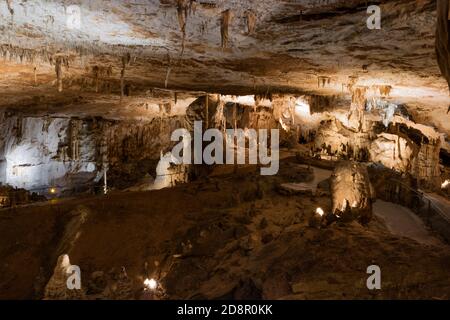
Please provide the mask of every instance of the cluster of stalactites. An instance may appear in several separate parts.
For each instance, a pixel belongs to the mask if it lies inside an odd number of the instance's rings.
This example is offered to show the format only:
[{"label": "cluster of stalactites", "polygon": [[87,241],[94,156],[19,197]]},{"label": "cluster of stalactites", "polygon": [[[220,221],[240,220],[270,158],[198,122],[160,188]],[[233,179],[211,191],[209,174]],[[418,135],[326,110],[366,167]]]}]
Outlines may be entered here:
[{"label": "cluster of stalactites", "polygon": [[34,49],[20,48],[15,46],[9,45],[0,45],[0,55],[4,61],[8,60],[12,62],[23,64],[48,63],[46,64],[54,65],[55,61],[54,54],[46,49]]},{"label": "cluster of stalactites", "polygon": [[183,54],[185,46],[186,31],[188,15],[191,14],[195,14],[196,10],[196,2],[192,0],[177,0],[177,16],[179,24],[182,34],[182,54]]}]

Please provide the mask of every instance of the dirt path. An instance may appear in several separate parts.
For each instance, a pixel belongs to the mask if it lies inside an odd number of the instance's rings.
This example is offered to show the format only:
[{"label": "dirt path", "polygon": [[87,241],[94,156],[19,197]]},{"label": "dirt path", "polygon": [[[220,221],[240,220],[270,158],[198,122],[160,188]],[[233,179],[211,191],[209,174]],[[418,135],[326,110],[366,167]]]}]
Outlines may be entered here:
[{"label": "dirt path", "polygon": [[377,200],[373,206],[373,213],[378,217],[384,220],[389,231],[396,235],[413,239],[423,244],[437,246],[442,246],[443,242],[431,234],[427,229],[422,221],[409,209],[393,203]]},{"label": "dirt path", "polygon": [[[327,179],[331,176],[332,172],[331,170],[327,170],[311,166],[311,167],[314,171],[314,178],[311,182],[290,183],[286,185],[290,185],[290,188],[296,188],[306,190],[310,189],[314,192],[312,193],[315,194],[319,183]],[[309,166],[303,165],[300,166],[306,168]]]}]

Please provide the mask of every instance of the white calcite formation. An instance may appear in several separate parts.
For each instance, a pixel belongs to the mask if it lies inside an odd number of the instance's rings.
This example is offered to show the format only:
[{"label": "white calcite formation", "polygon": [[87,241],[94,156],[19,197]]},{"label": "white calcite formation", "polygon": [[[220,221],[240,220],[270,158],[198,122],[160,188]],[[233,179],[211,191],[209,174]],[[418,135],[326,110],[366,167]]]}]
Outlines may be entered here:
[{"label": "white calcite formation", "polygon": [[[70,173],[82,173],[91,178],[95,177],[97,166],[95,156],[91,150],[92,146],[87,136],[77,135],[78,141],[70,141],[71,120],[67,118],[56,119],[31,117],[23,118],[19,116],[8,117],[4,112],[1,116],[0,129],[1,133],[0,144],[0,181],[4,184],[27,189],[37,189],[59,184],[61,179]],[[69,154],[69,146],[67,142],[71,143],[70,147],[73,152]]]},{"label": "white calcite formation", "polygon": [[[180,116],[157,118],[147,121],[117,121],[98,118],[89,118],[85,119],[54,117],[33,117],[17,115],[10,115],[5,112],[0,114],[0,184],[41,192],[56,186],[58,191],[85,188],[102,180],[104,170],[130,171],[139,166],[140,161],[149,160],[158,161],[161,153],[171,149],[170,135],[172,131],[181,126]],[[155,167],[150,174],[155,175]]]}]

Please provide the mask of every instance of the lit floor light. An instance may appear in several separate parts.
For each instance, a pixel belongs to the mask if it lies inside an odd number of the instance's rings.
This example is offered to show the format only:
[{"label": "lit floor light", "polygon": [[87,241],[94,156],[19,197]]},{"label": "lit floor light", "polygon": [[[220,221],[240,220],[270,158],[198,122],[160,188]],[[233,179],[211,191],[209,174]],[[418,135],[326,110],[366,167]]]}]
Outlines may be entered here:
[{"label": "lit floor light", "polygon": [[156,280],[152,278],[153,279],[145,279],[144,284],[146,290],[151,290],[151,291],[155,290],[158,286],[158,284]]},{"label": "lit floor light", "polygon": [[316,209],[316,214],[317,214],[321,217],[325,216],[324,215],[324,212],[322,208],[321,209],[320,207]]}]

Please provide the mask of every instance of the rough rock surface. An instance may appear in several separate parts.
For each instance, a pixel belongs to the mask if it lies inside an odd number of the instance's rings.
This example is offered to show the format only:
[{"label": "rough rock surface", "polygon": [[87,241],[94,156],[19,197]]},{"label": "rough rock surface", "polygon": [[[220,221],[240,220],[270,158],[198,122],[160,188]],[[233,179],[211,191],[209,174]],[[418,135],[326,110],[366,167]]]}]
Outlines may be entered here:
[{"label": "rough rock surface", "polygon": [[[103,197],[94,197],[68,200],[64,202],[2,212],[0,230],[3,239],[0,243],[0,297],[7,299],[39,299],[43,297],[30,285],[41,272],[52,274],[56,262],[47,262],[59,240],[62,223],[59,218],[83,204],[91,212],[69,257],[82,269],[82,287],[86,289],[87,299],[102,299],[129,298],[131,283],[133,296],[138,299],[142,294],[144,279],[156,278],[169,299],[271,298],[276,299],[449,299],[450,285],[448,274],[449,251],[447,246],[426,246],[410,239],[394,235],[375,217],[365,227],[357,223],[335,223],[323,229],[309,228],[309,219],[317,207],[331,213],[331,197],[300,195],[293,197],[281,195],[273,187],[276,183],[290,183],[293,173],[305,171],[282,160],[283,173],[275,177],[262,177],[253,169],[241,168],[238,174],[196,182],[175,188],[149,192],[116,193]],[[373,264],[381,265],[384,271],[383,290],[375,292],[366,289],[366,267]],[[127,280],[123,278],[122,266],[126,267]],[[150,211],[147,203],[153,204]]]},{"label": "rough rock surface", "polygon": [[444,0],[437,0],[437,21],[436,44],[436,50],[438,62],[440,68],[443,75],[447,80],[449,85],[449,91],[450,89],[450,28],[450,5],[448,1]]},{"label": "rough rock surface", "polygon": [[69,289],[67,283],[69,277],[72,273],[69,269],[71,266],[69,256],[64,254],[59,257],[52,276],[45,288],[45,293],[44,300],[65,300],[84,299],[85,295],[82,289]]},{"label": "rough rock surface", "polygon": [[439,178],[441,173],[439,167],[440,159],[439,155],[442,145],[441,138],[439,134],[434,128],[417,124],[412,121],[396,115],[392,117],[391,122],[386,126],[381,118],[370,112],[366,112],[356,127],[347,122],[347,118],[337,115],[326,118],[318,128],[314,142],[315,151],[323,157],[331,157],[335,160],[340,159],[379,163],[388,168],[407,174],[411,174],[421,181],[422,186],[434,190],[439,189]]},{"label": "rough rock surface", "polygon": [[372,216],[372,189],[368,172],[366,167],[361,164],[346,161],[338,164],[332,176],[331,183],[332,205],[332,213],[344,221],[356,220],[356,219],[365,224],[371,220]]},{"label": "rough rock surface", "polygon": [[38,191],[45,191],[51,187],[57,187],[58,191],[87,190],[102,179],[104,170],[108,170],[110,186],[126,187],[129,179],[132,183],[147,173],[154,176],[157,163],[161,155],[171,148],[170,138],[172,131],[182,126],[182,118],[177,116],[154,119],[150,121],[117,121],[100,118],[42,117],[21,116],[3,112],[0,116],[0,183]]},{"label": "rough rock surface", "polygon": [[396,135],[385,133],[378,134],[377,140],[372,141],[369,149],[370,155],[370,159],[376,163],[380,163],[386,167],[392,169],[402,172],[410,172],[411,170],[414,153],[413,146],[405,139]]},{"label": "rough rock surface", "polygon": [[[119,0],[108,2],[115,10],[106,10],[104,1],[80,2],[81,24],[76,26],[70,25],[73,9],[61,0],[49,2],[34,0],[24,2],[10,1],[12,12],[4,0],[0,8],[1,33],[0,38],[2,62],[0,69],[2,73],[0,106],[28,105],[35,97],[47,105],[61,105],[62,101],[88,97],[83,104],[92,104],[110,114],[123,113],[123,108],[147,97],[153,87],[177,89],[202,90],[214,93],[240,94],[282,92],[310,93],[321,96],[341,96],[349,101],[351,91],[346,89],[353,83],[363,86],[378,85],[392,85],[391,99],[410,104],[415,111],[432,111],[430,123],[450,129],[447,123],[440,118],[446,114],[448,106],[448,88],[436,62],[435,47],[436,40],[442,73],[448,77],[448,2],[435,0],[386,0],[377,2],[381,9],[382,25],[380,30],[367,29],[367,0],[295,1],[260,0],[256,1],[216,1],[210,6],[193,1],[181,10],[176,0],[141,0],[131,3]],[[228,47],[221,49],[222,12],[228,11],[233,18],[227,27]],[[58,61],[63,66],[57,75],[54,69]],[[72,104],[71,112],[78,112],[79,104]],[[61,81],[64,94],[57,92]],[[128,92],[126,96],[120,97],[122,91]]]}]

